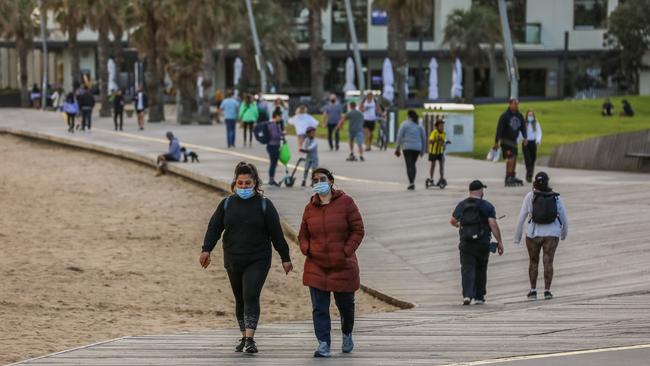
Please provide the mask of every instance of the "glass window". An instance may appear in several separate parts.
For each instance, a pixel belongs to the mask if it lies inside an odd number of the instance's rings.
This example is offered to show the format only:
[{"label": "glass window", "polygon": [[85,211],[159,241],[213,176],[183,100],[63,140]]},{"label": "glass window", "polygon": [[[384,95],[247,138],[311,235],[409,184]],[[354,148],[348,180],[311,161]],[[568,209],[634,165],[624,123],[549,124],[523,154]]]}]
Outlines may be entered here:
[{"label": "glass window", "polygon": [[435,1],[431,1],[431,4],[428,10],[428,13],[426,17],[426,21],[420,25],[415,25],[414,29],[412,29],[409,35],[409,41],[419,41],[421,34],[423,41],[432,41],[434,37],[434,15]]},{"label": "glass window", "polygon": [[574,0],[574,28],[579,29],[601,29],[606,27],[607,11],[607,0]]},{"label": "glass window", "polygon": [[520,96],[545,96],[546,82],[546,69],[520,69],[519,72],[520,77],[519,80],[519,90]]},{"label": "glass window", "polygon": [[[332,3],[332,16],[331,39],[332,43],[345,43],[350,41],[348,29],[345,5],[343,0],[334,0]],[[367,0],[351,0],[351,6],[354,19],[354,24],[358,41],[362,43],[367,42],[367,21],[368,13]]]},{"label": "glass window", "polygon": [[[526,0],[506,0],[507,13],[511,31],[513,42],[518,43],[530,43],[526,41],[528,37],[526,31]],[[497,0],[472,0],[472,5],[481,5],[493,8],[497,14],[499,13]],[[530,42],[534,44],[539,42]]]}]

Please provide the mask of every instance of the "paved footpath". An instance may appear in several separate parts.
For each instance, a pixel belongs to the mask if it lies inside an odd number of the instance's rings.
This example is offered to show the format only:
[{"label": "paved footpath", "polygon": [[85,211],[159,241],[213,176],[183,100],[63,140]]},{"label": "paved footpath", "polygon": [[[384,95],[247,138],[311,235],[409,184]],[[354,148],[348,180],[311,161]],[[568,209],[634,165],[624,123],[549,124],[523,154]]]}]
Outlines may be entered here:
[{"label": "paved footpath", "polygon": [[[400,304],[416,307],[390,313],[359,316],[355,325],[355,352],[350,355],[334,354],[334,359],[325,361],[309,358],[315,345],[311,321],[263,324],[258,332],[259,355],[251,356],[232,353],[237,331],[222,329],[168,335],[130,336],[25,362],[29,365],[79,364],[88,365],[122,365],[139,364],[184,365],[276,364],[293,365],[327,364],[346,365],[471,365],[486,364],[539,365],[581,362],[593,365],[610,365],[615,358],[620,365],[648,365],[650,336],[650,219],[650,175],[544,168],[551,175],[551,184],[565,199],[571,225],[568,239],[560,244],[555,261],[554,300],[525,301],[528,284],[526,250],[513,245],[514,224],[524,195],[531,187],[503,188],[503,164],[451,157],[447,160],[448,189],[424,189],[424,175],[429,163],[420,160],[417,190],[406,192],[405,163],[388,152],[371,151],[364,162],[346,163],[347,147],[338,152],[330,152],[325,141],[319,141],[321,165],[334,170],[338,186],[354,198],[363,214],[367,235],[359,251],[363,284]],[[268,167],[264,147],[226,149],[224,125],[182,126],[169,122],[147,125],[145,131],[137,131],[135,118],[127,119],[125,132],[112,131],[112,119],[96,119],[92,133],[67,134],[59,113],[4,109],[0,111],[0,129],[36,133],[44,137],[85,144],[148,161],[167,148],[164,132],[171,129],[185,145],[199,153],[201,164],[177,164],[171,169],[210,182],[230,183],[235,163],[242,160],[255,162],[265,178]],[[456,231],[447,223],[454,205],[466,196],[468,182],[477,177],[489,186],[485,196],[496,206],[506,246],[504,257],[492,256],[489,271],[487,305],[460,307],[460,278]],[[296,230],[311,190],[297,186],[292,188],[264,187],[290,229]],[[508,357],[568,352],[577,350],[601,350],[585,354],[563,353],[551,358],[512,359]],[[641,347],[600,351],[604,348],[641,345]],[[340,338],[333,337],[333,350],[340,348]],[[296,153],[294,136],[288,138]],[[284,175],[281,168],[276,177]]]}]

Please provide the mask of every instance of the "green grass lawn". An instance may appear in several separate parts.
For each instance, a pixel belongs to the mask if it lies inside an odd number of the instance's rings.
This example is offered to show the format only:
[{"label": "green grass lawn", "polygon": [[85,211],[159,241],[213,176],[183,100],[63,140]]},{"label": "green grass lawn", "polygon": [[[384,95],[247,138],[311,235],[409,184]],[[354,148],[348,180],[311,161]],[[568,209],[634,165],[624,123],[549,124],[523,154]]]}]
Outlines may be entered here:
[{"label": "green grass lawn", "polygon": [[[520,111],[524,114],[529,109],[534,111],[542,127],[543,133],[542,143],[538,153],[542,156],[550,155],[556,146],[599,136],[641,130],[650,128],[650,96],[630,96],[610,98],[615,107],[614,112],[615,116],[609,117],[601,117],[601,106],[604,100],[583,100],[524,102],[520,102]],[[477,105],[474,117],[474,153],[461,153],[457,155],[483,159],[494,142],[495,131],[499,116],[507,107],[507,103]],[[631,118],[617,116],[622,109],[621,104],[621,99],[627,99],[631,104],[635,112],[635,116]],[[327,128],[318,128],[317,137],[327,138]],[[347,123],[341,131],[341,141],[347,143]],[[401,110],[400,115],[400,121],[406,120],[406,110]],[[288,132],[293,133],[293,127],[289,126]],[[317,119],[321,120],[323,115],[315,115]],[[425,110],[417,110],[420,115]]]}]

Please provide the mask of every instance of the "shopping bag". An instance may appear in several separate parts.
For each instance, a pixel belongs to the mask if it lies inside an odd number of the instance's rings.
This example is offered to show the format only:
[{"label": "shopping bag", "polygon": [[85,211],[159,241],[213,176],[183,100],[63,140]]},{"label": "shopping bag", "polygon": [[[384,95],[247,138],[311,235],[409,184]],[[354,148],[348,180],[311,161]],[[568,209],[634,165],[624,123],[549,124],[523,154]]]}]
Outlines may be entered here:
[{"label": "shopping bag", "polygon": [[490,161],[497,162],[500,160],[501,154],[501,150],[498,148],[494,149],[493,147],[492,149],[490,149],[486,156],[486,160]]},{"label": "shopping bag", "polygon": [[290,160],[291,158],[291,153],[288,144],[285,142],[283,142],[280,148],[279,153],[279,160],[282,164],[286,166]]}]

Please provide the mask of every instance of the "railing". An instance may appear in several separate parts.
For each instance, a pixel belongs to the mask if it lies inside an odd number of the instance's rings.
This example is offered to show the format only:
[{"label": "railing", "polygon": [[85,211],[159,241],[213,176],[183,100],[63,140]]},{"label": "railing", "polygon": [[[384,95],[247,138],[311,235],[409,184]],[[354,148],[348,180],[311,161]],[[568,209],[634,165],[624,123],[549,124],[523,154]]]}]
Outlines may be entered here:
[{"label": "railing", "polygon": [[525,23],[523,24],[511,24],[511,28],[512,38],[514,43],[525,44],[541,44],[541,23]]}]

